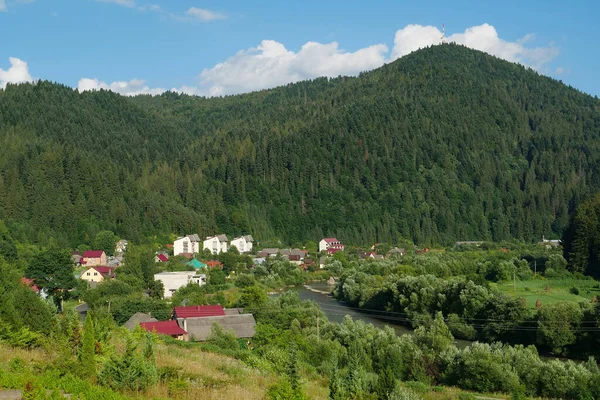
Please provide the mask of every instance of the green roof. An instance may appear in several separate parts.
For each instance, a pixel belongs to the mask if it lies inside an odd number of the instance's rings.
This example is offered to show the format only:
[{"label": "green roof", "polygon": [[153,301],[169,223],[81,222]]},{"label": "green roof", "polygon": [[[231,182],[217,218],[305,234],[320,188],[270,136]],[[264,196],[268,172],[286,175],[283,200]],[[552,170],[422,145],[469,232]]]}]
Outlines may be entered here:
[{"label": "green roof", "polygon": [[195,259],[193,259],[186,264],[189,265],[195,268],[195,269],[204,268],[202,267],[207,267],[207,265]]}]

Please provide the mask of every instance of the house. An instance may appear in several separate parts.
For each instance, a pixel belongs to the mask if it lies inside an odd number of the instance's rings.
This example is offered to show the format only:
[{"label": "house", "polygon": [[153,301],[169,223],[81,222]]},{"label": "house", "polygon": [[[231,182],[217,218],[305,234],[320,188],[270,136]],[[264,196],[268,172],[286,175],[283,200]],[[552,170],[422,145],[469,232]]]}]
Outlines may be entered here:
[{"label": "house", "polygon": [[273,257],[279,253],[279,249],[277,248],[264,248],[258,253],[257,254],[258,257],[266,258],[269,257]]},{"label": "house", "polygon": [[200,237],[196,234],[192,234],[186,236],[180,237],[175,240],[173,246],[173,253],[175,256],[185,254],[195,254],[200,253]]},{"label": "house", "polygon": [[119,267],[122,264],[123,260],[123,256],[121,253],[120,255],[109,257],[108,258],[107,266],[115,268]]},{"label": "house", "polygon": [[221,261],[215,260],[210,260],[206,262],[207,267],[212,269],[217,268],[223,269],[223,264]]},{"label": "house", "polygon": [[79,266],[77,265],[81,265],[81,261],[82,257],[81,253],[77,251],[73,251],[71,254],[71,259],[73,264]]},{"label": "house", "polygon": [[331,247],[326,249],[326,254],[328,255],[332,255],[338,252],[339,251],[343,251],[343,248],[339,247]]},{"label": "house", "polygon": [[93,266],[97,266],[106,265],[108,260],[106,253],[102,250],[88,250],[83,253],[81,260],[81,264],[89,267]]},{"label": "house", "polygon": [[560,240],[551,240],[545,239],[543,236],[542,242],[539,243],[539,245],[546,247],[546,249],[556,248],[560,246],[562,243],[562,241]]},{"label": "house", "polygon": [[242,314],[240,309],[225,310],[221,305],[214,305],[210,306],[200,306],[174,307],[173,318],[181,328],[187,332],[190,340],[203,341],[207,340],[212,332],[212,328],[213,324],[217,323],[225,330],[231,331],[235,334],[236,338],[250,338],[254,336],[255,332],[255,320],[252,314]]},{"label": "house", "polygon": [[325,267],[329,262],[331,259],[332,258],[325,256],[323,256],[319,258],[319,266],[321,269]]},{"label": "house", "polygon": [[105,266],[93,266],[95,267],[90,267],[86,270],[80,275],[80,279],[84,280],[88,282],[95,282],[97,283],[102,282],[107,279],[113,279],[115,276],[113,267]]},{"label": "house", "polygon": [[168,255],[163,253],[162,253],[155,255],[155,262],[163,262],[163,263],[168,261]]},{"label": "house", "polygon": [[136,312],[133,316],[131,316],[127,322],[123,325],[126,328],[130,331],[133,331],[137,326],[138,325],[144,322],[157,322],[158,320],[154,318],[149,314],[140,312]]},{"label": "house", "polygon": [[196,259],[192,259],[185,265],[187,265],[196,269],[206,268],[207,266],[208,265]]},{"label": "house", "polygon": [[176,272],[162,272],[154,275],[154,280],[161,281],[164,287],[164,299],[172,298],[172,294],[180,288],[188,285],[189,284],[195,284],[199,286],[202,286],[206,284],[206,274],[197,274],[196,271],[178,271]]},{"label": "house", "polygon": [[390,249],[387,254],[387,257],[399,256],[403,256],[407,253],[406,252],[404,248],[399,248],[395,247],[391,249]]},{"label": "house", "polygon": [[472,246],[479,247],[485,242],[481,241],[458,241],[454,243],[456,247],[461,246]]},{"label": "house", "polygon": [[208,250],[215,254],[223,253],[228,251],[228,244],[229,240],[225,234],[219,234],[221,235],[211,236],[206,238],[203,243],[203,249]]},{"label": "house", "polygon": [[248,253],[252,251],[254,241],[252,236],[250,235],[244,235],[246,236],[242,236],[232,239],[230,245],[231,246],[235,246],[241,254],[242,253]]},{"label": "house", "polygon": [[148,332],[153,332],[158,334],[167,335],[177,339],[178,340],[187,340],[187,332],[181,328],[175,320],[167,320],[169,321],[142,322],[139,324],[142,329]]},{"label": "house", "polygon": [[300,266],[304,271],[308,270],[311,265],[314,269],[315,265],[315,261],[312,259],[307,258],[304,261]]},{"label": "house", "polygon": [[30,288],[33,291],[37,293],[38,293],[41,291],[35,283],[33,279],[29,279],[24,277],[21,278],[21,283],[25,286]]},{"label": "house", "polygon": [[330,249],[337,249],[336,251],[342,250],[342,252],[345,248],[345,245],[340,242],[337,238],[323,238],[319,243],[319,252],[326,251]]},{"label": "house", "polygon": [[120,239],[115,245],[115,254],[120,254],[125,253],[128,245],[128,241],[123,239]]}]

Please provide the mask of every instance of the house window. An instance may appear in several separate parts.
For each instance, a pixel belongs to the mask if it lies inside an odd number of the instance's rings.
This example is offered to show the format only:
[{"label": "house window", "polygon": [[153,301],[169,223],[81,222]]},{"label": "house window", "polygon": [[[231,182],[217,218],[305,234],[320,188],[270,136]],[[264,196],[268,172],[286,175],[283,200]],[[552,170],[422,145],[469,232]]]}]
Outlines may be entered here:
[{"label": "house window", "polygon": [[188,249],[188,243],[186,240],[183,244],[183,251],[184,253],[188,253],[189,252]]},{"label": "house window", "polygon": [[87,272],[87,276],[90,276],[92,274],[89,272]]},{"label": "house window", "polygon": [[97,276],[98,275],[97,272],[94,272],[94,276]]}]

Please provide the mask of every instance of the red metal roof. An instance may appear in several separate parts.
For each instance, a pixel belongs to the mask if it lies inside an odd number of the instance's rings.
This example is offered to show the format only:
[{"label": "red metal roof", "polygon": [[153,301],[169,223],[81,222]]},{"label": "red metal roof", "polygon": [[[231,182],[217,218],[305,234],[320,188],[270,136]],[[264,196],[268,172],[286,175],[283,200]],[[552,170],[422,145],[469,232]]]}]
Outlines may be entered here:
[{"label": "red metal roof", "polygon": [[222,316],[226,315],[221,305],[205,305],[203,306],[195,306],[175,307],[174,312],[177,318],[197,318],[201,317]]},{"label": "red metal roof", "polygon": [[324,238],[323,240],[327,243],[333,243],[338,242],[340,241],[336,238]]},{"label": "red metal roof", "polygon": [[168,261],[168,257],[164,254],[158,254],[157,256],[159,260],[163,262],[167,262]]},{"label": "red metal roof", "polygon": [[100,258],[104,252],[105,251],[99,250],[88,250],[83,253],[83,258]]},{"label": "red metal roof", "polygon": [[188,333],[178,326],[177,322],[173,320],[167,320],[169,321],[148,322],[144,322],[140,323],[141,328],[145,330],[145,331],[172,336],[184,335]]},{"label": "red metal roof", "polygon": [[114,269],[113,267],[105,266],[92,266],[94,267],[90,267],[90,268],[95,270],[104,276],[108,276],[113,277],[114,275]]}]

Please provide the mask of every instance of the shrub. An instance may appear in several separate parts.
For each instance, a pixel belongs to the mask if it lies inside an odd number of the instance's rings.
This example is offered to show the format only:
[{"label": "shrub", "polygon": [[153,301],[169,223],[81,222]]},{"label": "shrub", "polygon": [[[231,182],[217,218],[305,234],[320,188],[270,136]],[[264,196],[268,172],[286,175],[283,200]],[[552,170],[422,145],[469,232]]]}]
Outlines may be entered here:
[{"label": "shrub", "polygon": [[575,286],[574,286],[570,288],[569,292],[574,295],[579,295],[580,293],[579,288],[578,288]]}]

